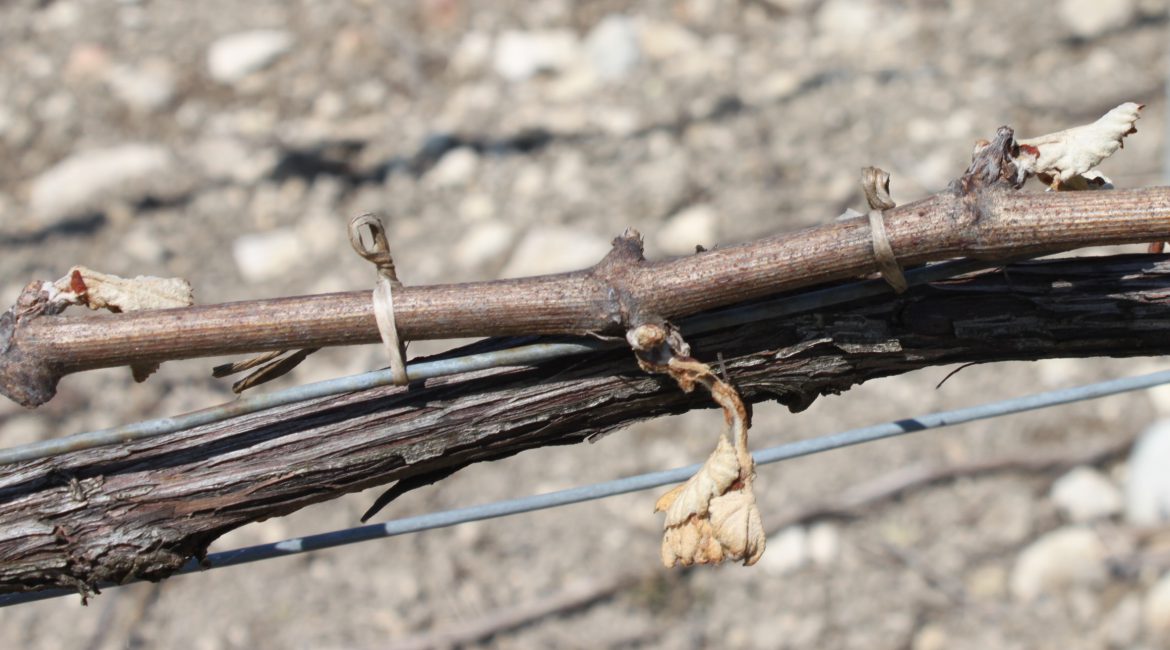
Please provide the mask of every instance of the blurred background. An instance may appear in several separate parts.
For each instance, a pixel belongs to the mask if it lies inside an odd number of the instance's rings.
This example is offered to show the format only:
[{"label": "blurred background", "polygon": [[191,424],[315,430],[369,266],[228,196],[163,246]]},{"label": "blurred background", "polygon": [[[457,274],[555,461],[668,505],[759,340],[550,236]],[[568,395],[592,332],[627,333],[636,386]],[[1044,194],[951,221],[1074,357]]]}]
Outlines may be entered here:
[{"label": "blurred background", "polygon": [[[369,210],[386,216],[400,274],[407,284],[453,282],[577,269],[595,263],[628,225],[645,233],[648,257],[657,258],[828,222],[848,207],[862,208],[858,169],[873,164],[891,172],[893,198],[903,203],[940,190],[965,168],[974,141],[1009,123],[1025,138],[1093,120],[1122,101],[1146,103],[1138,131],[1103,169],[1122,188],[1163,183],[1168,34],[1166,2],[1156,0],[985,1],[719,0],[476,3],[454,0],[331,3],[144,0],[15,0],[0,4],[0,302],[8,306],[28,280],[58,278],[74,263],[121,275],[183,276],[193,282],[199,303],[369,288],[374,274],[348,247],[344,224]],[[0,636],[10,648],[383,648],[628,576],[630,584],[588,604],[482,640],[484,647],[809,648],[1159,648],[1170,638],[1169,538],[1126,509],[1126,500],[1157,498],[1157,476],[1136,480],[1137,468],[1166,468],[1165,460],[1134,457],[1072,472],[987,474],[941,483],[874,506],[864,517],[790,527],[772,536],[761,564],[671,572],[658,566],[660,517],[650,513],[656,495],[645,493],[108,591],[83,609],[73,597],[0,609]],[[1067,450],[1138,433],[1170,414],[1169,388],[920,434],[761,468],[756,485],[764,518],[921,462],[956,463]],[[393,518],[557,489],[701,461],[712,448],[721,415],[709,410],[633,426],[592,445],[538,450],[471,468],[400,499],[378,517]],[[793,415],[773,404],[757,407],[752,442],[757,447],[1041,390],[1170,367],[1158,359],[1064,360],[972,367],[934,388],[952,367],[872,382]],[[227,383],[210,379],[211,359],[171,364],[140,386],[122,368],[69,377],[53,402],[33,412],[0,401],[0,444],[7,446],[190,410],[231,399]],[[211,551],[353,526],[377,492],[347,497],[229,533]],[[371,346],[315,354],[284,383],[303,383],[383,366],[383,352]],[[1170,427],[1155,428],[1138,451],[1170,447]]]}]

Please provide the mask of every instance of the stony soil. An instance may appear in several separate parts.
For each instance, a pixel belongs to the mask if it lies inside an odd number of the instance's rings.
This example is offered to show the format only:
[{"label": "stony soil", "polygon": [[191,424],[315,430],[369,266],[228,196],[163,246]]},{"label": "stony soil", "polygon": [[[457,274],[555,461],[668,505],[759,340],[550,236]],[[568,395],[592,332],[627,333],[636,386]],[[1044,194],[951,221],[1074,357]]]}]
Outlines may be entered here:
[{"label": "stony soil", "polygon": [[[830,0],[470,3],[458,0],[334,3],[48,0],[0,5],[0,301],[6,306],[29,279],[59,277],[74,263],[114,273],[187,277],[203,302],[363,288],[373,280],[369,267],[349,251],[343,224],[365,210],[386,215],[402,277],[414,284],[560,271],[592,264],[627,225],[645,232],[650,256],[663,256],[824,222],[861,204],[856,170],[872,163],[892,172],[894,199],[905,202],[940,189],[964,168],[973,142],[1005,123],[1030,136],[1089,121],[1123,100],[1147,103],[1138,133],[1103,169],[1123,188],[1162,180],[1168,11],[1163,1],[953,2]],[[1105,557],[1131,549],[1133,537],[1117,496],[1133,463],[1119,463],[1052,492],[1055,476],[1000,474],[935,485],[851,520],[825,522],[776,534],[761,565],[673,572],[657,567],[658,519],[648,493],[108,591],[83,610],[73,597],[0,610],[0,638],[11,648],[381,648],[561,593],[572,585],[632,573],[645,577],[609,599],[490,638],[490,647],[813,648],[1157,648],[1170,636],[1170,582],[1156,565],[1114,572]],[[1170,413],[1170,392],[1151,391],[849,449],[761,469],[757,484],[764,516],[920,461],[957,461],[1079,446],[1139,430]],[[545,491],[699,461],[711,447],[719,415],[705,412],[633,427],[589,446],[542,450],[473,468],[401,499],[384,516],[404,516]],[[936,389],[947,368],[867,384],[794,416],[774,406],[758,408],[753,438],[758,446],[1042,389],[1167,367],[1157,360],[1017,363],[967,369]],[[71,377],[54,402],[32,413],[0,403],[0,444],[9,445],[203,407],[230,397],[200,362],[170,364],[143,386],[120,370]],[[212,547],[217,550],[350,526],[374,497],[363,493],[235,531]],[[316,355],[289,379],[298,383],[379,367],[385,360],[373,346]],[[1088,514],[1067,509],[1086,502],[1104,505]]]}]

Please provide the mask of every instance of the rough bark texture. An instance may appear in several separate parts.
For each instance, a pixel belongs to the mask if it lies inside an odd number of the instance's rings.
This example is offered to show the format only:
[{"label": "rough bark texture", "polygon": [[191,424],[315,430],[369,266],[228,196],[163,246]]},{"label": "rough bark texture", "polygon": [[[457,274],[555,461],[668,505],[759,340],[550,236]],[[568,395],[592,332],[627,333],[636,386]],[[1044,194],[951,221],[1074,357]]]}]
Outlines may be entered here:
[{"label": "rough bark texture", "polygon": [[[133,577],[164,578],[227,530],[374,485],[432,474],[542,446],[572,444],[641,419],[712,406],[705,394],[684,394],[668,379],[641,373],[628,350],[563,359],[532,368],[497,369],[317,400],[149,440],[79,452],[4,468],[0,477],[0,592],[89,586]],[[895,299],[875,299],[812,314],[744,325],[689,338],[698,359],[713,360],[721,353],[728,373],[748,401],[777,400],[799,410],[821,394],[837,393],[866,380],[939,364],[1056,357],[1154,355],[1170,352],[1170,262],[1158,255],[1016,264],[1006,271],[918,288]]]}]

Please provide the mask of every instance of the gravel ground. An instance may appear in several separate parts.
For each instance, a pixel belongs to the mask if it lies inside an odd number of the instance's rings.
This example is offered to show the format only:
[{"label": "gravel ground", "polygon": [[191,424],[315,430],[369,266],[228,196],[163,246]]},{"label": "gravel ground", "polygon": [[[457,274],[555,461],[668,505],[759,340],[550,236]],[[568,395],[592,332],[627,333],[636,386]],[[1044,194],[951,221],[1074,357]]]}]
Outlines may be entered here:
[{"label": "gravel ground", "polygon": [[[183,276],[193,283],[200,303],[369,287],[371,270],[348,250],[343,225],[363,210],[387,215],[400,272],[407,283],[448,282],[566,270],[592,264],[627,225],[643,231],[652,258],[826,222],[847,207],[862,207],[856,170],[871,163],[892,172],[894,198],[902,203],[939,190],[964,168],[974,141],[1009,123],[1026,137],[1089,121],[1124,100],[1147,103],[1138,133],[1104,169],[1121,188],[1161,182],[1168,11],[1163,1],[953,2],[829,0],[469,3],[456,0],[333,3],[44,0],[0,5],[0,301],[7,306],[29,279],[59,277],[73,263],[125,275]],[[1069,477],[1000,474],[943,483],[875,508],[863,518],[788,529],[772,537],[761,565],[673,572],[657,567],[659,524],[648,493],[108,591],[85,609],[69,598],[0,610],[1,635],[13,648],[382,648],[630,573],[642,578],[608,598],[485,640],[490,647],[811,648],[1158,648],[1170,637],[1170,580],[1156,567],[1110,572],[1107,556],[1170,542],[1156,534],[1136,541],[1123,502],[1142,463],[1136,458]],[[958,461],[1075,447],[1139,430],[1170,413],[1170,391],[1151,391],[849,449],[762,469],[757,485],[764,517],[920,461]],[[592,445],[536,451],[472,468],[402,499],[383,514],[393,518],[529,494],[698,461],[708,452],[719,415],[705,412],[635,426]],[[758,446],[1048,388],[1169,367],[1154,359],[1017,362],[967,369],[936,389],[947,368],[873,382],[794,415],[774,406],[757,408],[753,441]],[[0,444],[8,445],[198,408],[230,397],[203,361],[169,364],[142,386],[120,369],[70,377],[54,401],[33,413],[0,402]],[[213,551],[353,525],[374,495],[362,493],[234,531],[214,544]],[[317,354],[287,381],[304,382],[376,368],[385,362],[376,346]]]}]

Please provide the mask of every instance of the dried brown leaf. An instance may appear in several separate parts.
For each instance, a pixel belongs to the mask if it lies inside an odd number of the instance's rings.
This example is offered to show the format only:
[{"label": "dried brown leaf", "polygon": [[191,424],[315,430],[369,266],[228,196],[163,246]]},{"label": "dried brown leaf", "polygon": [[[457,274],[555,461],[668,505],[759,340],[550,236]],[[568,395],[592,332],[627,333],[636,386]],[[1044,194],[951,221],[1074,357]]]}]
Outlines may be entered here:
[{"label": "dried brown leaf", "polygon": [[748,412],[737,391],[714,374],[710,366],[689,356],[689,348],[674,329],[668,326],[652,324],[637,327],[627,333],[627,338],[637,355],[640,364],[645,371],[669,374],[684,391],[690,392],[697,384],[706,387],[723,410],[726,427],[714,450],[696,474],[660,497],[654,511],[667,513],[660,557],[666,566],[722,563],[725,559],[743,560],[745,565],[754,564],[764,552],[765,536],[752,489],[754,462],[747,447]]},{"label": "dried brown leaf", "polygon": [[740,477],[740,466],[734,449],[725,437],[721,436],[718,444],[699,471],[686,482],[663,495],[655,505],[655,512],[665,512],[667,527],[683,524],[693,515],[706,516],[711,499],[726,493]]},{"label": "dried brown leaf", "polygon": [[669,568],[680,565],[689,566],[696,564],[720,564],[724,558],[724,548],[715,537],[710,521],[704,518],[696,518],[682,525],[666,528],[661,549],[661,558],[665,566]]},{"label": "dried brown leaf", "polygon": [[[1063,191],[1085,191],[1110,190],[1115,188],[1113,181],[1099,172],[1094,170],[1073,177],[1061,183],[1059,189]],[[1045,176],[1040,176],[1041,180],[1051,184],[1053,179]]]},{"label": "dried brown leaf", "polygon": [[[66,305],[83,304],[92,309],[107,309],[114,313],[190,306],[194,303],[192,286],[182,278],[162,278],[150,276],[139,276],[129,279],[103,273],[81,266],[74,266],[67,275],[52,284],[52,301],[58,304],[58,309],[64,309]],[[136,382],[142,382],[160,367],[158,363],[131,364],[132,375]]]},{"label": "dried brown leaf", "polygon": [[1122,147],[1124,137],[1136,132],[1135,124],[1144,105],[1130,102],[1119,105],[1091,124],[1080,126],[1034,138],[1018,140],[1020,155],[1017,165],[1027,172],[1047,180],[1054,188],[1058,188],[1075,177],[1083,175],[1095,167]]},{"label": "dried brown leaf", "polygon": [[[764,551],[766,538],[750,482],[710,499],[706,504],[706,513],[693,513],[677,524],[666,526],[661,547],[661,555],[664,565],[670,568],[678,565],[689,566],[696,564],[718,564],[725,560],[741,560],[748,566],[756,563]],[[681,490],[677,488],[666,495],[676,494]]]},{"label": "dried brown leaf", "polygon": [[758,561],[764,550],[766,537],[757,505],[749,482],[742,490],[735,490],[712,500],[709,507],[710,520],[716,537],[730,557],[743,560],[748,567]]},{"label": "dried brown leaf", "polygon": [[160,309],[189,306],[193,304],[193,293],[190,283],[180,278],[164,278],[149,276],[138,276],[134,278],[124,278],[114,275],[102,273],[82,266],[74,266],[68,275],[55,283],[55,288],[74,303],[86,305],[92,309],[107,309],[113,312],[125,312],[152,309]]}]

